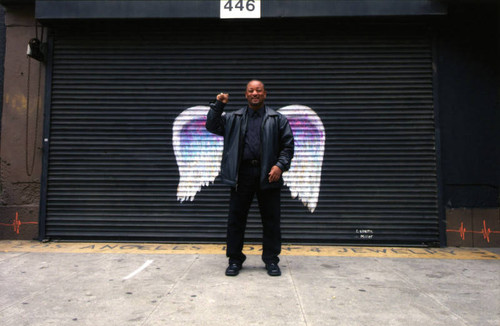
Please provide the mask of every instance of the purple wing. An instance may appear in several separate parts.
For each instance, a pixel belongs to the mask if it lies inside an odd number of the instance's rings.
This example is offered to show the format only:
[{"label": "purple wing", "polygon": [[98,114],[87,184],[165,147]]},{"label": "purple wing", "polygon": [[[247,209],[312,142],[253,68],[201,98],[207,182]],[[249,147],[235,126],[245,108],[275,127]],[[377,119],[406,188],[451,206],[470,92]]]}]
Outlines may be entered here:
[{"label": "purple wing", "polygon": [[209,106],[195,106],[187,109],[177,116],[174,122],[173,129],[173,147],[179,171],[180,178],[177,190],[177,199],[182,202],[186,200],[192,201],[197,193],[200,191],[202,186],[207,186],[214,181],[218,174],[219,174],[223,148],[223,137],[212,134],[205,129],[206,116],[209,109]]},{"label": "purple wing", "polygon": [[283,174],[284,181],[291,191],[292,198],[299,198],[312,214],[316,208],[319,196],[325,141],[325,132],[323,124],[318,115],[310,107],[299,105],[292,105],[281,108],[277,111],[286,116],[289,122],[293,132],[295,144],[295,151],[290,170]]}]

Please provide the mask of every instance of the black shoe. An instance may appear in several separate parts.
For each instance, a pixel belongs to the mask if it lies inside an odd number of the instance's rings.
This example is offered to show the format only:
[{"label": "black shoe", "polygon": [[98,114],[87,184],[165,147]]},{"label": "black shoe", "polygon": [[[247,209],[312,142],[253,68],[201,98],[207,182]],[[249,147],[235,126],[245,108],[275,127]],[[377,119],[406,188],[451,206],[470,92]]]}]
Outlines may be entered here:
[{"label": "black shoe", "polygon": [[280,269],[277,263],[268,263],[270,264],[266,264],[266,268],[268,275],[273,276],[280,276],[281,274],[281,273]]},{"label": "black shoe", "polygon": [[228,276],[234,276],[238,275],[240,270],[242,269],[242,265],[241,265],[234,263],[230,263],[225,272],[225,275]]}]

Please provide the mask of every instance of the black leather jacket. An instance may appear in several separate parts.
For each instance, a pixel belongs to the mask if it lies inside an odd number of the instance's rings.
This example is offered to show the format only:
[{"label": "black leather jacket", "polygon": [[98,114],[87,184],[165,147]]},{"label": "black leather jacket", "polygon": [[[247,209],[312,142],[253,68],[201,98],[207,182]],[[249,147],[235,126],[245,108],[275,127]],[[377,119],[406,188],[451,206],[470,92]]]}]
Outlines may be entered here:
[{"label": "black leather jacket", "polygon": [[[206,129],[210,132],[224,137],[224,145],[220,176],[224,183],[233,187],[236,187],[238,183],[238,173],[243,151],[243,147],[247,124],[247,109],[246,107],[239,110],[222,115],[225,104],[219,101],[210,104],[210,109],[207,115]],[[284,172],[289,169],[294,153],[294,141],[292,131],[286,117],[266,106],[262,122],[261,137],[261,166],[260,181],[261,189],[272,188],[277,188],[281,186],[283,182],[282,178],[277,182],[269,183],[268,178],[268,174],[273,166],[276,165]]]}]

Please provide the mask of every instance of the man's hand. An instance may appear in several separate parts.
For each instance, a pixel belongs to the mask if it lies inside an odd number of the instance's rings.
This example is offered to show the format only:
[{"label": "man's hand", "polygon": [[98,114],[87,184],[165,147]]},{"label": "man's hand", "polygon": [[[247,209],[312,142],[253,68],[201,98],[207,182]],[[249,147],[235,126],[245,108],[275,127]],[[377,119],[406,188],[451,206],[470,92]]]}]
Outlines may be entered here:
[{"label": "man's hand", "polygon": [[279,181],[280,177],[281,177],[282,171],[278,166],[274,165],[271,169],[271,170],[268,175],[270,177],[268,178],[270,183]]},{"label": "man's hand", "polygon": [[217,96],[217,100],[225,104],[229,103],[228,102],[229,95],[226,93],[219,93]]}]

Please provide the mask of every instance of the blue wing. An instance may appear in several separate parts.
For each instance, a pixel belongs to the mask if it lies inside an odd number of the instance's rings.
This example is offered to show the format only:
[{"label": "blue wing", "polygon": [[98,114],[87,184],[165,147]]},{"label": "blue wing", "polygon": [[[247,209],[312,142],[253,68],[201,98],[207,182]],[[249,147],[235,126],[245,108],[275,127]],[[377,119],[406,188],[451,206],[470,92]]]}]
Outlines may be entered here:
[{"label": "blue wing", "polygon": [[277,111],[286,116],[290,124],[294,137],[295,151],[291,166],[289,171],[283,174],[284,183],[288,186],[291,192],[292,198],[299,198],[312,214],[316,208],[319,196],[321,179],[321,175],[325,144],[325,132],[323,124],[318,115],[310,107],[299,105],[291,105],[282,108]]},{"label": "blue wing", "polygon": [[177,116],[174,122],[173,129],[173,147],[179,171],[180,178],[177,190],[177,200],[182,202],[186,200],[193,201],[196,194],[200,191],[202,186],[207,186],[214,181],[220,171],[221,160],[223,149],[223,137],[208,132],[205,128],[206,117],[209,107],[207,106],[196,106],[187,109]]}]

